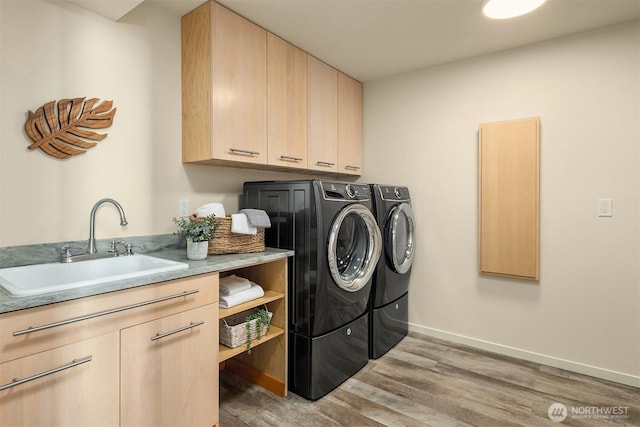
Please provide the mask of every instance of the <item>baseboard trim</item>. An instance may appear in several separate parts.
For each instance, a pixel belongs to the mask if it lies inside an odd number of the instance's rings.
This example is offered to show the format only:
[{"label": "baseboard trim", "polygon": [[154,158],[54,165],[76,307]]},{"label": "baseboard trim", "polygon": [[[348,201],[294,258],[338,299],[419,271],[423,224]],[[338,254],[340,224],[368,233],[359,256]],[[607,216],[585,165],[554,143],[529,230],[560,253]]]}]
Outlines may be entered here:
[{"label": "baseboard trim", "polygon": [[615,382],[634,387],[640,388],[640,376],[636,376],[580,363],[504,345],[491,342],[432,328],[409,323],[409,330],[414,332],[460,344],[496,353],[562,369],[598,378]]}]

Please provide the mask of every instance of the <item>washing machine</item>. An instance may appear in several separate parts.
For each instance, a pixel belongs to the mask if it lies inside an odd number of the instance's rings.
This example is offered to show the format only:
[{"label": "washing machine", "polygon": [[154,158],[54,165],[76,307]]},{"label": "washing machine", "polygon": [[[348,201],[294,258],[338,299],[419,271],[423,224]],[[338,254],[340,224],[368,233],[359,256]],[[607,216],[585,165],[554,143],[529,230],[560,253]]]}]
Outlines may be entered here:
[{"label": "washing machine", "polygon": [[372,277],[382,250],[382,239],[373,210],[371,189],[369,185],[308,180],[293,181],[245,182],[242,207],[266,210],[273,226],[265,230],[265,246],[295,250],[295,254],[288,264],[288,390],[310,400],[318,400],[354,374],[368,362],[368,308]]},{"label": "washing machine", "polygon": [[383,240],[383,254],[380,259],[373,277],[369,314],[369,354],[371,358],[378,358],[387,352],[408,334],[408,286],[415,250],[415,222],[412,210],[409,191],[407,187],[373,184],[371,188],[374,202],[374,209]]}]

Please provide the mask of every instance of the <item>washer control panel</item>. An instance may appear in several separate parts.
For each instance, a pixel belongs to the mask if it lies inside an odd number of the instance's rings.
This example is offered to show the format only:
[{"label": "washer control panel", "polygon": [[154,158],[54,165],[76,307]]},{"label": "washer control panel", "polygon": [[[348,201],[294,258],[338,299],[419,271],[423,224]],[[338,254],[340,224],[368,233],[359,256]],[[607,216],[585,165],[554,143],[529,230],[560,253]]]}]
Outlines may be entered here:
[{"label": "washer control panel", "polygon": [[366,184],[326,182],[321,182],[325,199],[342,200],[368,200],[371,196],[370,187]]},{"label": "washer control panel", "polygon": [[410,201],[409,189],[407,187],[389,186],[383,186],[379,186],[381,194],[381,198],[384,200],[393,201]]}]

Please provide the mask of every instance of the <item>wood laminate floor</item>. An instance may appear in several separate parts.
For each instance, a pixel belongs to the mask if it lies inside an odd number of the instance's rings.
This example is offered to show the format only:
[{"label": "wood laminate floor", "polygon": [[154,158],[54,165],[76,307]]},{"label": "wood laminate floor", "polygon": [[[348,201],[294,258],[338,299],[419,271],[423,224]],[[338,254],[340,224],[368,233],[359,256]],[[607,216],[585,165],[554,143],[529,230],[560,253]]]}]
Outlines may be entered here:
[{"label": "wood laminate floor", "polygon": [[[428,337],[420,334],[411,334],[381,358],[371,361],[355,375],[329,394],[316,402],[310,402],[292,393],[283,399],[230,373],[222,371],[220,381],[220,423],[222,427],[249,426],[293,426],[297,427],[328,426],[537,426],[640,426],[640,389],[593,378]],[[547,414],[552,403],[562,403],[567,409],[567,417],[562,423],[552,422]],[[615,417],[606,412],[618,412]]]}]

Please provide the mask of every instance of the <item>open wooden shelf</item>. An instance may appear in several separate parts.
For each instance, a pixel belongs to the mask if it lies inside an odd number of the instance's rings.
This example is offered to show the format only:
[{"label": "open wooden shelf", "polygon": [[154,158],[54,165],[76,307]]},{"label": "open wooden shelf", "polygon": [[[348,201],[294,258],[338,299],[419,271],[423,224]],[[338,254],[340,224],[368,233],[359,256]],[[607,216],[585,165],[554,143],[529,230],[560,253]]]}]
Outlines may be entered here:
[{"label": "open wooden shelf", "polygon": [[[246,352],[246,345],[244,344],[232,349],[221,344],[219,344],[218,359],[219,364],[224,361],[242,353]],[[272,339],[284,334],[284,330],[276,326],[270,325],[268,333],[259,339],[253,339],[251,345],[252,353],[256,347]]]},{"label": "open wooden shelf", "polygon": [[246,310],[280,299],[284,299],[284,294],[280,292],[273,291],[265,289],[263,297],[249,301],[245,303],[226,309],[221,307],[219,310],[219,318],[221,319]]},{"label": "open wooden shelf", "polygon": [[230,308],[219,308],[219,320],[229,316],[257,307],[267,306],[267,310],[272,313],[269,331],[261,339],[252,340],[251,347],[251,353],[247,353],[245,344],[232,349],[219,343],[218,350],[218,361],[221,369],[228,369],[232,372],[283,397],[287,396],[287,366],[288,362],[287,337],[287,270],[288,258],[283,258],[266,262],[261,262],[248,266],[224,271],[224,275],[234,274],[245,278],[262,286],[264,290],[264,296]]}]

